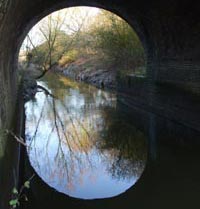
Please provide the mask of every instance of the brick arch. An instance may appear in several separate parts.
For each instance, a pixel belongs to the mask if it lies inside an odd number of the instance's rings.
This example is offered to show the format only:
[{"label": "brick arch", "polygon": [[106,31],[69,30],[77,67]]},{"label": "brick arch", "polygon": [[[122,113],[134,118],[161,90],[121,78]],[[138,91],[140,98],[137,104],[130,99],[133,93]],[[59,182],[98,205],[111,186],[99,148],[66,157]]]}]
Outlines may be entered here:
[{"label": "brick arch", "polygon": [[[169,0],[165,1],[157,0],[133,0],[131,1],[115,0],[19,0],[1,0],[0,9],[0,130],[3,128],[9,128],[15,119],[15,106],[17,98],[17,86],[16,57],[19,46],[29,29],[40,19],[50,13],[63,7],[78,6],[93,6],[103,8],[115,13],[125,19],[137,32],[146,50],[147,58],[147,65],[148,81],[144,92],[148,92],[148,95],[138,94],[137,97],[131,98],[131,104],[136,104],[140,107],[147,108],[148,111],[153,111],[160,115],[188,126],[200,131],[200,98],[199,100],[200,87],[200,2],[196,1],[181,0]],[[145,190],[148,198],[143,203],[153,203],[151,198],[152,188],[155,188],[155,195],[159,189],[153,184],[158,181],[151,179],[154,175],[149,175],[150,179],[150,183],[143,184],[144,190],[139,190],[142,194]],[[13,150],[7,150],[6,144],[3,148],[8,154],[4,158],[6,168],[9,167],[10,172],[0,177],[1,182],[6,182],[13,177],[12,168],[6,165],[8,162],[6,157],[14,156]],[[9,199],[8,191],[12,191],[7,188],[7,194],[4,195],[3,187],[0,187],[0,202],[0,208],[7,208]],[[188,199],[188,204],[181,206],[185,208],[193,203],[195,199]],[[162,205],[158,208],[169,208],[172,202],[168,201],[166,207]],[[180,203],[178,198],[176,204],[178,208]],[[154,204],[159,204],[156,197]],[[150,184],[149,191],[145,186]],[[170,200],[174,200],[173,192]],[[166,195],[164,193],[163,200],[166,200]],[[192,97],[193,93],[199,96]],[[199,203],[198,198],[196,198],[196,203]],[[134,195],[138,196],[138,190]],[[140,197],[135,200],[141,201]],[[182,173],[185,173],[185,167]],[[7,139],[3,139],[5,143]],[[135,102],[134,98],[138,99]],[[165,173],[165,168],[162,172]],[[1,166],[0,170],[3,170]]]}]

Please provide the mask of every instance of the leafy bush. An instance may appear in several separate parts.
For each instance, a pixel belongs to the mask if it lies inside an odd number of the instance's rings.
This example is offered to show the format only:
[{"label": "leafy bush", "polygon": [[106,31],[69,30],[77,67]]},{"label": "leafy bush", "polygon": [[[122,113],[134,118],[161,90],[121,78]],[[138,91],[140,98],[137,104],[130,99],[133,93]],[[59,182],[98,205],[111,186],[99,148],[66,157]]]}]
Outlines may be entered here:
[{"label": "leafy bush", "polygon": [[72,50],[71,50],[65,53],[58,62],[59,65],[61,66],[65,66],[67,64],[75,61],[78,55],[78,51],[74,49]]}]

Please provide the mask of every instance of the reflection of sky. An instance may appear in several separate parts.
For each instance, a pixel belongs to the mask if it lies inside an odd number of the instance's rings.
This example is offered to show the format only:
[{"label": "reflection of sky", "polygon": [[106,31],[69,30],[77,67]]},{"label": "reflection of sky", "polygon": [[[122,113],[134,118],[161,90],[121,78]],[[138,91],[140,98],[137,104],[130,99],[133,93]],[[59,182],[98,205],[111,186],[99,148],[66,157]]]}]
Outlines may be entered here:
[{"label": "reflection of sky", "polygon": [[[100,133],[105,126],[104,116],[102,112],[101,107],[109,106],[114,108],[116,106],[114,96],[110,93],[97,90],[92,92],[95,98],[91,99],[90,95],[81,93],[79,89],[70,89],[63,99],[55,101],[55,106],[58,115],[57,130],[55,126],[55,116],[53,113],[53,105],[52,98],[46,96],[41,92],[36,95],[36,100],[26,103],[26,128],[27,142],[30,146],[28,151],[31,164],[44,181],[48,183],[52,187],[59,191],[74,197],[84,198],[88,199],[109,197],[118,195],[126,190],[134,184],[138,177],[134,176],[126,179],[116,179],[109,172],[107,168],[107,164],[112,164],[112,156],[108,151],[102,152],[95,147],[95,144],[100,137]],[[61,138],[60,142],[58,138],[58,132]],[[105,158],[109,161],[105,165]],[[46,86],[45,83],[40,83],[40,85]],[[63,124],[60,123],[60,118]],[[66,133],[67,138],[64,137]],[[88,132],[90,137],[87,136]]]}]

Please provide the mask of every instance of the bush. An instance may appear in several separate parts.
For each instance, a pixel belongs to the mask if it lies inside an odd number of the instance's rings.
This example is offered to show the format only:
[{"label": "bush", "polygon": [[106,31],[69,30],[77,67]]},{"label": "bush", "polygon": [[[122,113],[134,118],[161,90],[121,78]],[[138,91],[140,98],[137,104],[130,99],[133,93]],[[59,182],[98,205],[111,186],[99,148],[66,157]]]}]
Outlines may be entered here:
[{"label": "bush", "polygon": [[74,49],[75,50],[71,50],[65,53],[62,57],[58,62],[58,64],[62,67],[69,63],[74,62],[76,59],[78,55],[78,51]]}]

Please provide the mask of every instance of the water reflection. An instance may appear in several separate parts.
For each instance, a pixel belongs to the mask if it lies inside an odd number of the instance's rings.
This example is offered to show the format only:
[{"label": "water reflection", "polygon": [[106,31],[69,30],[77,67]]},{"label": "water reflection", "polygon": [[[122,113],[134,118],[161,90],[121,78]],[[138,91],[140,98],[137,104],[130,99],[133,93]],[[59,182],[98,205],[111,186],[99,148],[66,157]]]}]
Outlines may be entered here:
[{"label": "water reflection", "polygon": [[52,187],[61,192],[71,196],[85,199],[102,198],[115,196],[125,191],[133,185],[138,179],[144,170],[146,155],[145,137],[143,133],[134,128],[127,120],[127,115],[116,108],[116,98],[114,94],[99,90],[93,87],[86,85],[77,83],[62,77],[49,74],[40,84],[49,90],[56,98],[49,97],[43,92],[37,93],[35,100],[26,103],[26,140],[28,145],[28,153],[30,161],[36,172],[40,175],[42,179]]}]

